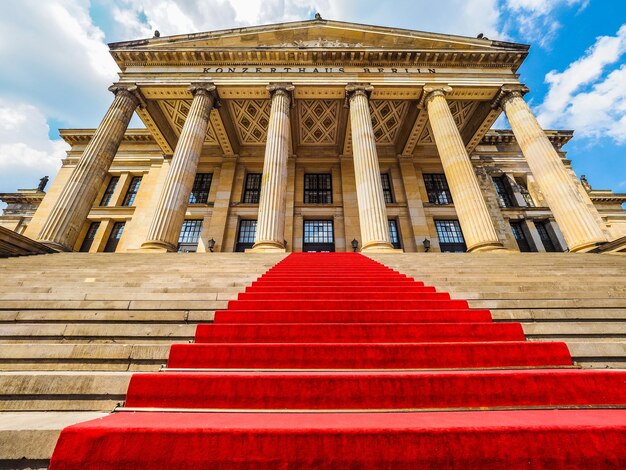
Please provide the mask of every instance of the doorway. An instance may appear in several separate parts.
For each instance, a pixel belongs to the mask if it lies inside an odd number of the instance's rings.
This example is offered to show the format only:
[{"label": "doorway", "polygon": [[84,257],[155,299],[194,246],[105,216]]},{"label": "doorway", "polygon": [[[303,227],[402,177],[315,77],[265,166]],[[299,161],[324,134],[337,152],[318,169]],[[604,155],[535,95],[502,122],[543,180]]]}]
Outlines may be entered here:
[{"label": "doorway", "polygon": [[304,220],[304,226],[303,249],[304,252],[334,252],[335,250],[333,220]]}]

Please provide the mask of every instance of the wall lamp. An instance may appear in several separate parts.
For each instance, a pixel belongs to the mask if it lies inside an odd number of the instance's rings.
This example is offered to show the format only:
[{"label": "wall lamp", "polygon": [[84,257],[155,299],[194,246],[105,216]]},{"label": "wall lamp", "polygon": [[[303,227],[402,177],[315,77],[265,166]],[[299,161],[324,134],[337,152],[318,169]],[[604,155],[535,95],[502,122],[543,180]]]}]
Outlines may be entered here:
[{"label": "wall lamp", "polygon": [[431,242],[429,239],[425,238],[422,243],[424,247],[426,253],[427,252],[429,251],[431,246]]},{"label": "wall lamp", "polygon": [[210,252],[214,252],[213,251],[215,247],[216,242],[212,237],[208,242],[208,247]]},{"label": "wall lamp", "polygon": [[358,240],[354,239],[353,239],[351,243],[351,246],[353,250],[353,252],[357,252],[358,247],[359,243]]}]

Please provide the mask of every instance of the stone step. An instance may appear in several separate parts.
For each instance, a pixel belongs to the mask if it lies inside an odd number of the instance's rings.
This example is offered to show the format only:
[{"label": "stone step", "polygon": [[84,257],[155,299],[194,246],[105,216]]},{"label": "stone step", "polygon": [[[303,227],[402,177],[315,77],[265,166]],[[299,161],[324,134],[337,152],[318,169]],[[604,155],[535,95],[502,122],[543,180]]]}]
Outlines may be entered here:
[{"label": "stone step", "polygon": [[98,343],[86,344],[69,344],[33,343],[28,344],[14,343],[2,343],[0,347],[0,371],[36,370],[41,371],[49,370],[53,371],[64,370],[87,371],[138,371],[142,370],[157,371],[162,365],[166,363],[169,351],[169,344],[102,344]]},{"label": "stone step", "polygon": [[50,324],[38,322],[39,323],[26,323],[0,324],[0,343],[16,343],[45,341],[50,342],[103,342],[122,343],[127,342],[139,343],[159,341],[170,343],[174,341],[179,342],[193,340],[197,324],[132,324],[117,323],[97,324],[84,324],[60,323]]},{"label": "stone step", "polygon": [[124,401],[129,381],[132,373],[128,372],[83,372],[63,371],[59,372],[41,371],[31,371],[27,372],[0,372],[0,412],[17,411],[112,411],[117,404]]},{"label": "stone step", "polygon": [[16,468],[46,469],[60,433],[63,428],[81,422],[104,417],[108,413],[96,412],[20,412],[0,412],[0,463],[4,468]]}]

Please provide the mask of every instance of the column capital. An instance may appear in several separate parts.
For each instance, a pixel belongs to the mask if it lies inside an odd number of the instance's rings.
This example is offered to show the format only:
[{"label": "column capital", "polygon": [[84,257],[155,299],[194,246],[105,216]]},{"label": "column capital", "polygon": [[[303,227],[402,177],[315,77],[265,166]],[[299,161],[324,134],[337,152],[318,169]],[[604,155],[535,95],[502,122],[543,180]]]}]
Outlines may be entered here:
[{"label": "column capital", "polygon": [[198,94],[203,94],[212,98],[213,100],[213,108],[219,108],[221,105],[220,97],[217,91],[217,88],[214,83],[210,82],[195,82],[191,83],[188,89],[194,97]]},{"label": "column capital", "polygon": [[110,91],[116,96],[120,94],[130,99],[134,102],[136,107],[138,106],[142,108],[146,108],[146,101],[136,84],[130,84],[116,83],[112,85],[107,89]]},{"label": "column capital", "polygon": [[513,85],[505,85],[501,87],[490,107],[493,109],[501,108],[506,101],[514,97],[522,97],[531,90],[523,84],[515,84]]},{"label": "column capital", "polygon": [[436,96],[442,96],[444,97],[451,93],[454,90],[448,85],[440,84],[426,85],[423,88],[423,92],[421,97],[418,103],[418,108],[424,108],[431,99]]},{"label": "column capital", "polygon": [[289,100],[291,109],[296,105],[293,98],[293,94],[295,87],[293,84],[284,82],[277,82],[275,83],[270,83],[266,88],[270,95],[270,100],[277,95],[281,95],[286,96]]},{"label": "column capital", "polygon": [[350,101],[354,96],[358,96],[360,95],[364,96],[369,100],[374,87],[368,83],[348,83],[345,88],[345,107],[348,108]]}]

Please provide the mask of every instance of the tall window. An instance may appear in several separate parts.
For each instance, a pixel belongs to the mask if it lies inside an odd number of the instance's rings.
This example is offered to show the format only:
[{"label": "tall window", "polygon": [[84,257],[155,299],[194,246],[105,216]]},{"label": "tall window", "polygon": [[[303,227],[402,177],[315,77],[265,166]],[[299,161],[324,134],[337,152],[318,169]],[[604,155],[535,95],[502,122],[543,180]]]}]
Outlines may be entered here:
[{"label": "tall window", "polygon": [[83,241],[79,250],[81,252],[89,252],[95,238],[97,232],[100,226],[100,222],[92,222],[89,227],[85,237]]},{"label": "tall window", "polygon": [[442,253],[443,252],[464,252],[467,250],[464,238],[458,220],[435,220],[435,225]]},{"label": "tall window", "polygon": [[304,174],[304,204],[332,204],[332,178],[331,174]]},{"label": "tall window", "polygon": [[110,202],[115,191],[117,185],[119,181],[119,176],[112,176],[110,179],[104,194],[100,203],[100,206],[107,206]]},{"label": "tall window", "polygon": [[381,173],[381,180],[383,192],[384,199],[386,204],[390,204],[394,203],[394,200],[392,188],[390,175],[387,173]]},{"label": "tall window", "polygon": [[198,173],[195,177],[193,186],[190,194],[188,204],[206,204],[208,201],[208,197],[212,180],[212,173]]},{"label": "tall window", "polygon": [[433,204],[443,205],[452,204],[452,198],[446,178],[444,174],[423,174],[423,178],[425,184],[429,202]]},{"label": "tall window", "polygon": [[535,223],[537,231],[544,247],[547,252],[556,252],[561,251],[557,247],[549,233],[547,226],[549,222],[545,221],[541,222],[537,221]]},{"label": "tall window", "polygon": [[522,227],[522,223],[518,221],[511,221],[510,224],[511,228],[519,249],[522,252],[528,252],[532,251],[530,245]]},{"label": "tall window", "polygon": [[388,221],[388,225],[391,242],[394,248],[399,249],[401,249],[401,244],[397,225],[397,221],[394,219],[389,219]]},{"label": "tall window", "polygon": [[124,206],[133,206],[138,191],[142,180],[141,176],[137,177],[132,178],[122,204]]},{"label": "tall window", "polygon": [[184,220],[179,237],[178,244],[178,252],[196,252],[202,224],[202,220]]},{"label": "tall window", "polygon": [[113,226],[105,247],[103,252],[115,252],[118,244],[123,232],[125,226],[125,222],[116,222]]},{"label": "tall window", "polygon": [[243,252],[247,249],[252,247],[255,242],[257,220],[241,220],[240,222],[238,235],[236,247],[235,252]]},{"label": "tall window", "polygon": [[524,180],[520,178],[516,178],[516,182],[525,201],[528,207],[535,207],[535,204],[530,193],[527,188],[525,181]]},{"label": "tall window", "polygon": [[502,174],[502,176],[492,178],[493,180],[498,197],[499,203],[501,207],[513,207],[514,205],[512,201],[510,185],[506,176]]},{"label": "tall window", "polygon": [[261,180],[262,174],[258,173],[247,173],[246,178],[243,196],[243,203],[255,204],[259,204],[261,185]]}]

